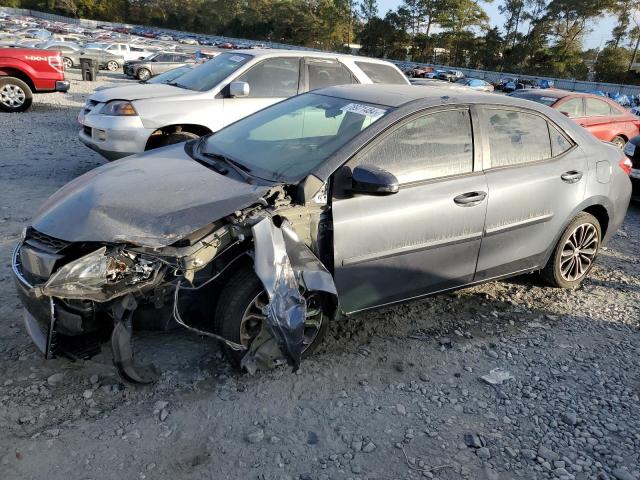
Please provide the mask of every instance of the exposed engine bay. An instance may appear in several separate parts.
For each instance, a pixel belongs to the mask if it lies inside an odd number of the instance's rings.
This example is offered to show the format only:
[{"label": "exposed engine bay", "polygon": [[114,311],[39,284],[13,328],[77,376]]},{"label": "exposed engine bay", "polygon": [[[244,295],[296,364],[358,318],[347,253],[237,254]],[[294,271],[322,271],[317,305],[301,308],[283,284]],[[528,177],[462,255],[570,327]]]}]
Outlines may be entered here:
[{"label": "exposed engine bay", "polygon": [[[147,246],[134,243],[63,242],[28,227],[20,245],[15,249],[13,266],[22,299],[41,330],[36,333],[34,321],[27,329],[47,358],[58,355],[87,358],[98,351],[95,345],[109,338],[115,366],[126,381],[149,384],[157,379],[159,371],[152,365],[139,365],[134,362],[132,333],[136,324],[164,330],[179,326],[223,342],[226,348],[242,353],[242,367],[251,373],[287,363],[297,370],[301,359],[308,292],[322,292],[322,310],[331,319],[338,311],[337,292],[329,271],[331,254],[329,232],[330,219],[323,188],[304,201],[305,184],[290,193],[283,184],[272,187],[255,203],[201,228],[167,246]],[[229,273],[241,265],[252,265],[269,299],[263,310],[265,320],[258,335],[248,344],[226,338],[212,328],[213,302]],[[74,339],[95,337],[94,348],[72,346]],[[45,310],[48,303],[48,315],[34,313],[41,307]],[[292,201],[293,196],[302,197],[302,201]]]}]

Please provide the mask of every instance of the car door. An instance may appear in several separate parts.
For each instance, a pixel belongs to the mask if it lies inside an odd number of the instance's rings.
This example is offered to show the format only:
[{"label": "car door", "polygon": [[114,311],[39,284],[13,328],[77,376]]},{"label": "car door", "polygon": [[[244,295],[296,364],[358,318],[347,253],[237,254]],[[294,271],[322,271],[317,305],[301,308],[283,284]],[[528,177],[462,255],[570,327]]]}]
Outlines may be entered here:
[{"label": "car door", "polygon": [[266,59],[253,66],[236,78],[234,82],[246,82],[249,86],[249,95],[241,98],[224,98],[223,105],[224,112],[223,123],[226,126],[257,111],[297,94],[299,90],[300,76],[300,67],[301,59],[297,57],[275,57]]},{"label": "car door", "polygon": [[[398,193],[383,196],[352,194],[340,187],[341,182],[336,181],[332,201],[335,279],[343,311],[353,312],[463,285],[472,281],[481,243],[487,200],[487,184],[478,162],[480,151],[473,139],[470,110],[466,107],[449,107],[444,109],[422,113],[409,118],[376,140],[348,162],[345,168],[352,169],[359,165],[372,165],[386,170],[397,176],[400,186]],[[338,179],[343,169],[336,174]]]},{"label": "car door", "polygon": [[577,206],[584,198],[587,173],[586,159],[583,152],[559,127],[537,112],[505,107],[486,107],[479,108],[480,130],[483,136],[485,157],[485,173],[489,193],[484,236],[477,265],[476,282],[542,266],[549,249]]},{"label": "car door", "polygon": [[149,63],[153,74],[156,75],[163,73],[167,71],[175,66],[174,58],[174,54],[161,54],[155,57],[155,61]]},{"label": "car door", "polygon": [[611,110],[608,103],[600,99],[587,97],[585,99],[586,121],[586,128],[595,136],[601,140],[610,141],[617,135],[616,127],[611,115]]}]

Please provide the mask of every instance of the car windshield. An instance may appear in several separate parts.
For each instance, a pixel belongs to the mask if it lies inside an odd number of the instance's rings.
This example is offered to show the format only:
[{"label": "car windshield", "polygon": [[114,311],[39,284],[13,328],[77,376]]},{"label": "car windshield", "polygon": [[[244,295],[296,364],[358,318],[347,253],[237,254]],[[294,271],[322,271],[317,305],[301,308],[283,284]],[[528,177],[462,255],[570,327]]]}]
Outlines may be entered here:
[{"label": "car windshield", "polygon": [[196,91],[207,91],[212,89],[228,76],[250,60],[253,56],[244,54],[233,54],[228,53],[222,54],[194,69],[181,77],[176,86]]},{"label": "car windshield", "polygon": [[542,95],[538,94],[524,93],[516,93],[511,95],[519,98],[528,100],[543,104],[547,106],[550,106],[557,102],[559,99],[555,97]]},{"label": "car windshield", "polygon": [[390,107],[316,94],[308,93],[284,101],[237,122],[210,136],[202,149],[203,153],[221,155],[239,163],[252,175],[271,181],[295,183],[305,177],[336,151],[361,132],[390,111]]}]

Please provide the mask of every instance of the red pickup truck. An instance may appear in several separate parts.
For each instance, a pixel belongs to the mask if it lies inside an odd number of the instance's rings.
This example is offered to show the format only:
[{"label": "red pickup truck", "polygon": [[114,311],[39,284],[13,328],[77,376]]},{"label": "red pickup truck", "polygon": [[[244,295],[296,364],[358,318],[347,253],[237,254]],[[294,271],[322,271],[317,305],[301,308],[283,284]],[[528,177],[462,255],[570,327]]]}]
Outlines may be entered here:
[{"label": "red pickup truck", "polygon": [[65,92],[69,90],[70,84],[65,80],[63,62],[60,52],[47,50],[25,48],[1,47],[0,52],[0,111],[11,112],[18,112],[27,110],[32,105],[32,97],[34,93]]}]

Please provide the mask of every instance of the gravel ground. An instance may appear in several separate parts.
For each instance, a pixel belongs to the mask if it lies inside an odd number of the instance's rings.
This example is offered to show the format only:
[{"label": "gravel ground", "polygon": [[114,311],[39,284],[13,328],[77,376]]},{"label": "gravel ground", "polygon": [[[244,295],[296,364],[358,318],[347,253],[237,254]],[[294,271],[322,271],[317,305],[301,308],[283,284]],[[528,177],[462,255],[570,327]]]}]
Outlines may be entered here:
[{"label": "gravel ground", "polygon": [[[264,479],[552,479],[640,479],[640,208],[631,206],[625,223],[581,290],[567,291],[544,288],[534,275],[493,283],[370,313],[333,326],[320,352],[304,362],[298,375],[283,369],[251,377],[231,371],[216,344],[183,332],[136,336],[141,360],[153,360],[165,372],[153,388],[121,384],[111,364],[108,350],[88,362],[43,361],[21,327],[22,308],[12,286],[9,257],[24,225],[53,190],[104,161],[77,141],[75,117],[94,85],[118,80],[121,75],[105,74],[96,84],[82,83],[73,72],[71,93],[38,96],[30,113],[0,116],[2,183],[0,194],[0,354],[0,473],[2,479]],[[496,368],[513,378],[492,386],[480,378]]]}]

